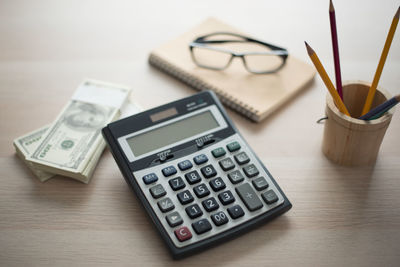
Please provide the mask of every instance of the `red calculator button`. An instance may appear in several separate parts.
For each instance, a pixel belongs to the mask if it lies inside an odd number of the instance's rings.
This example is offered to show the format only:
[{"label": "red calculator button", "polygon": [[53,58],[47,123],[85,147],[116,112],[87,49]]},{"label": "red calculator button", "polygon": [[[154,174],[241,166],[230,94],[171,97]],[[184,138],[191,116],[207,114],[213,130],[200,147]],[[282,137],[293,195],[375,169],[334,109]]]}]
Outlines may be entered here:
[{"label": "red calculator button", "polygon": [[178,239],[178,240],[182,242],[191,238],[193,236],[188,228],[189,227],[183,226],[174,231],[176,236]]}]

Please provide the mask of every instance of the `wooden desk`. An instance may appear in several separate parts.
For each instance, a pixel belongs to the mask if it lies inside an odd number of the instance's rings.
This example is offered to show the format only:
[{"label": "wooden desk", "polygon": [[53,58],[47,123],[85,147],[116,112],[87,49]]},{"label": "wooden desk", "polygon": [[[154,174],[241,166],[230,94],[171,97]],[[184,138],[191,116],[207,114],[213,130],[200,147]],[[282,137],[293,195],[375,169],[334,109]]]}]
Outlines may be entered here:
[{"label": "wooden desk", "polygon": [[[39,182],[16,156],[11,142],[14,138],[52,121],[70,97],[78,84],[86,77],[131,85],[137,102],[147,109],[191,94],[193,90],[148,66],[147,55],[151,49],[185,31],[208,16],[214,16],[264,39],[287,47],[292,54],[309,62],[303,44],[306,39],[318,53],[333,78],[333,69],[328,16],[328,1],[263,1],[232,3],[221,3],[217,1],[148,1],[141,3],[134,1],[11,1],[0,2],[0,103],[1,107],[0,162],[0,266],[82,266],[86,265],[189,266],[226,265],[245,266],[398,266],[400,259],[398,247],[400,243],[400,112],[396,111],[383,143],[375,167],[357,168],[340,167],[329,162],[321,152],[323,125],[314,123],[324,115],[324,102],[326,91],[319,77],[310,88],[267,120],[259,124],[252,123],[233,112],[229,112],[239,129],[275,177],[293,204],[292,210],[270,223],[225,244],[178,262],[173,261],[147,216],[126,184],[109,152],[104,152],[89,186],[60,176],[45,183]],[[396,1],[335,1],[344,80],[357,79],[371,81],[392,18],[398,6]],[[393,94],[399,92],[400,38],[396,33],[380,84]]]}]

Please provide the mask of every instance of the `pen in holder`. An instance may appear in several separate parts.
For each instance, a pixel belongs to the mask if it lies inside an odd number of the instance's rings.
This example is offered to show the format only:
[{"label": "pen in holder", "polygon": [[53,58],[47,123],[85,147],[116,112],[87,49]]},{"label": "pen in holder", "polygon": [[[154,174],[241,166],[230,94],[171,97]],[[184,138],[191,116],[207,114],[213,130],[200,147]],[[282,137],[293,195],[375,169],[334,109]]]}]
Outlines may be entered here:
[{"label": "pen in holder", "polygon": [[[376,119],[368,121],[356,119],[361,116],[361,114],[370,85],[369,83],[358,81],[351,81],[343,84],[343,95],[344,103],[352,117],[347,116],[339,111],[332,98],[328,93],[326,100],[326,115],[328,118],[325,123],[322,147],[323,154],[332,161],[338,164],[351,166],[364,165],[371,165],[375,163],[383,138],[392,118],[395,108],[393,108],[382,116]],[[383,89],[378,87],[371,108],[373,108],[391,98],[390,94]]]}]

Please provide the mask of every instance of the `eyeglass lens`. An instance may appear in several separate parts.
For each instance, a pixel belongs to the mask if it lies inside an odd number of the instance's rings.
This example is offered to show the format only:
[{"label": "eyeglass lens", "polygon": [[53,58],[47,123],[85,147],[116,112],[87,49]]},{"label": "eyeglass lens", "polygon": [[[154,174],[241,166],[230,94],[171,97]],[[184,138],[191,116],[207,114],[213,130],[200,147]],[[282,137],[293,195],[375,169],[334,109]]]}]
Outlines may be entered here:
[{"label": "eyeglass lens", "polygon": [[[272,51],[264,46],[255,43],[243,42],[245,43],[230,43],[212,44],[199,47],[192,47],[193,58],[199,66],[214,69],[222,69],[226,68],[232,59],[232,55],[229,51],[233,51],[237,53],[251,53],[244,55],[244,63],[247,69],[251,72],[260,73],[273,71],[279,68],[283,64],[283,60],[280,56],[265,54],[256,54],[258,53],[268,53]],[[214,49],[213,48],[227,49],[227,52]]]}]

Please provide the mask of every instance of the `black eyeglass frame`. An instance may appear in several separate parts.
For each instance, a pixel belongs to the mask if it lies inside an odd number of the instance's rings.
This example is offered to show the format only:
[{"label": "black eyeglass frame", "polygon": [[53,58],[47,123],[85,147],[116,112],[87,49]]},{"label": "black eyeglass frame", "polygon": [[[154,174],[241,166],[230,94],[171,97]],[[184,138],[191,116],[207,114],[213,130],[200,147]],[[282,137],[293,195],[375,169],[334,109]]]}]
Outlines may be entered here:
[{"label": "black eyeglass frame", "polygon": [[[287,49],[280,47],[261,41],[248,37],[239,34],[228,32],[216,32],[199,37],[190,43],[189,46],[192,58],[195,64],[200,67],[215,70],[223,70],[229,67],[232,61],[235,57],[241,58],[244,65],[247,71],[254,74],[267,74],[274,73],[281,69],[285,64],[289,54],[288,53]],[[230,58],[225,66],[220,68],[216,67],[207,66],[199,63],[196,59],[193,50],[195,47],[204,48],[212,50],[231,54]],[[267,71],[255,71],[249,68],[246,62],[245,55],[271,55],[278,56],[283,60],[280,66],[274,69]],[[271,52],[252,52],[238,53],[230,50],[217,47],[210,46],[210,44],[217,44],[228,43],[230,42],[235,42],[239,43],[250,42],[256,43],[267,47],[271,49]],[[238,37],[244,40],[207,40],[205,39],[217,35],[228,35]]]}]

